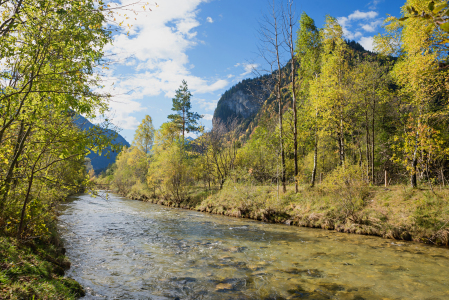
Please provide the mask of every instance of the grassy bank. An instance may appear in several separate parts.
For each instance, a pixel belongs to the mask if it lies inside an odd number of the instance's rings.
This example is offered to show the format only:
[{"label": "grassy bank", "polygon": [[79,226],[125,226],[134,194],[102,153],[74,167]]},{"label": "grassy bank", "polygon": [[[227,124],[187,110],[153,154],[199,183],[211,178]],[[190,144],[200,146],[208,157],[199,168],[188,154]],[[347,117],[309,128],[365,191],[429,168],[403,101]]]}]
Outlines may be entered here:
[{"label": "grassy bank", "polygon": [[326,229],[349,233],[380,236],[386,238],[421,242],[431,244],[449,246],[449,189],[440,187],[413,189],[407,186],[374,187],[364,186],[339,187],[319,186],[312,188],[302,185],[298,193],[294,193],[294,186],[287,186],[287,193],[278,193],[277,186],[252,186],[235,183],[228,183],[222,190],[206,191],[199,187],[190,189],[185,200],[179,203],[172,200],[169,197],[143,190],[139,191],[134,190],[126,196],[130,198],[175,207],[179,207],[234,217],[255,219],[267,222]]},{"label": "grassy bank", "polygon": [[72,279],[64,277],[64,270],[70,267],[70,263],[64,255],[65,251],[60,245],[58,238],[55,235],[46,239],[36,239],[23,242],[11,237],[0,236],[0,299],[76,299],[85,294],[80,284]]}]

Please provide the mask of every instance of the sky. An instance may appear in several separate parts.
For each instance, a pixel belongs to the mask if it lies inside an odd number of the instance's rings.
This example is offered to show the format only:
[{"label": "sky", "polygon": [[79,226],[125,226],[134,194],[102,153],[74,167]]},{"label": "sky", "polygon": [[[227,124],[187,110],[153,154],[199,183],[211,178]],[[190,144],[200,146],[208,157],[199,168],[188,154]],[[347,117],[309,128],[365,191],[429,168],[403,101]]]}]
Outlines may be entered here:
[{"label": "sky", "polygon": [[[192,94],[192,111],[204,115],[201,124],[207,129],[211,129],[214,110],[221,95],[234,85],[244,79],[254,77],[253,69],[263,69],[263,62],[257,49],[260,44],[258,32],[262,18],[268,13],[269,2],[265,0],[159,0],[146,5],[147,12],[137,7],[137,13],[128,11],[117,17],[117,21],[124,21],[124,25],[130,24],[131,29],[122,29],[114,33],[112,44],[105,48],[106,57],[112,62],[107,70],[103,70],[105,90],[112,94],[108,118],[121,129],[120,133],[128,142],[132,142],[135,130],[145,115],[150,115],[156,129],[167,120],[167,116],[172,113],[172,98],[184,79]],[[315,20],[316,25],[321,28],[327,14],[337,18],[344,31],[345,37],[358,42],[368,50],[372,50],[372,40],[374,35],[383,32],[381,25],[387,15],[400,16],[400,8],[406,0],[374,0],[368,1],[358,0],[324,0],[304,1],[294,0],[295,14],[298,19],[303,11]],[[120,0],[122,5],[135,2],[134,0]]]}]

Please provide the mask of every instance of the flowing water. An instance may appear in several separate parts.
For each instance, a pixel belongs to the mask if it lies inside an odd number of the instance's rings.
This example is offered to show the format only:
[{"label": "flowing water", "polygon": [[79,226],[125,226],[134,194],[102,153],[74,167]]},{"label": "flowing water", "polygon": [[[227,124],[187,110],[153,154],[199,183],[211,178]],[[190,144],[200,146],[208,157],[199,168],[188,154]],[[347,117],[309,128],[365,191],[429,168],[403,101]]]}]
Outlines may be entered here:
[{"label": "flowing water", "polygon": [[410,242],[401,242],[374,237],[345,234],[329,231],[269,224],[165,207],[131,200],[110,194],[108,200],[82,195],[74,197],[62,207],[59,225],[72,266],[66,275],[82,283],[87,292],[85,299],[449,299],[449,250]]}]

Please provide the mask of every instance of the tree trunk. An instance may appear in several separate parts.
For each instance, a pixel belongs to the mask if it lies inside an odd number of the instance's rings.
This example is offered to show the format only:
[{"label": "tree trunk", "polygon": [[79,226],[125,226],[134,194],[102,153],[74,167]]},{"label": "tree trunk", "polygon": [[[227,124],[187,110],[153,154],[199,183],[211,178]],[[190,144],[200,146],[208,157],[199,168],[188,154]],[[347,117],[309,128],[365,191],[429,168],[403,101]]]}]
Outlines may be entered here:
[{"label": "tree trunk", "polygon": [[292,100],[293,104],[294,126],[294,166],[295,188],[295,193],[298,193],[298,182],[297,178],[298,174],[298,145],[297,134],[298,136],[297,129],[297,111],[296,102],[295,81],[295,75],[296,71],[294,65],[297,62],[293,61],[292,64]]},{"label": "tree trunk", "polygon": [[282,117],[282,107],[280,89],[280,80],[279,78],[278,91],[278,95],[279,102],[278,100],[279,106],[279,121],[280,137],[280,141],[281,161],[281,178],[283,189],[284,194],[286,191],[285,162],[285,155],[283,139]]},{"label": "tree trunk", "polygon": [[298,136],[297,125],[297,117],[296,94],[295,78],[296,74],[296,59],[294,51],[293,34],[293,17],[292,6],[293,2],[291,0],[289,8],[289,40],[291,59],[291,70],[292,76],[291,74],[292,94],[292,103],[294,123],[294,166],[295,188],[295,193],[298,193],[298,183],[297,178],[299,170],[298,169],[298,141],[297,134]]},{"label": "tree trunk", "polygon": [[185,112],[183,108],[183,112],[182,125],[182,132],[183,140],[183,144],[184,146],[185,136]]},{"label": "tree trunk", "polygon": [[412,187],[415,188],[417,187],[417,163],[416,152],[415,150],[414,155],[412,162],[412,166],[411,183]]},{"label": "tree trunk", "polygon": [[316,118],[315,123],[316,121],[315,128],[315,134],[314,153],[314,163],[311,182],[311,187],[314,187],[316,178],[317,167],[318,141],[318,127],[317,129],[318,123],[317,125],[318,120],[317,115],[318,117],[318,111],[316,111]]},{"label": "tree trunk", "polygon": [[366,176],[367,174],[367,181],[368,183],[372,183],[371,181],[370,166],[371,168],[370,155],[370,148],[369,150],[370,142],[369,124],[368,111],[368,105],[366,105],[365,118],[366,125],[365,123],[366,131],[366,159],[367,163],[366,167],[367,169]]},{"label": "tree trunk", "polygon": [[315,131],[315,137],[314,154],[314,163],[313,170],[312,174],[311,187],[314,187],[315,183],[317,168],[318,144],[318,136],[316,130]]},{"label": "tree trunk", "polygon": [[279,120],[280,140],[281,162],[281,179],[283,187],[283,191],[285,194],[286,190],[285,165],[285,153],[283,139],[282,113],[281,85],[282,75],[280,60],[280,54],[279,49],[280,45],[279,40],[279,30],[278,19],[276,18],[274,19],[275,39],[275,46],[277,65],[277,78],[276,82],[277,88],[277,97],[279,109]]},{"label": "tree trunk", "polygon": [[30,180],[29,181],[27,192],[26,196],[24,200],[23,207],[22,205],[21,217],[17,234],[17,238],[21,238],[20,237],[22,233],[24,220],[29,197],[31,190],[32,185],[34,177],[34,168],[33,168]]},{"label": "tree trunk", "polygon": [[375,169],[374,165],[375,151],[375,109],[376,103],[374,98],[373,100],[372,119],[372,129],[371,150],[371,180],[372,184],[375,184],[374,179]]},{"label": "tree trunk", "polygon": [[413,154],[412,165],[411,184],[413,188],[416,188],[417,186],[417,158],[418,144],[419,134],[417,130],[416,136],[414,153]]}]

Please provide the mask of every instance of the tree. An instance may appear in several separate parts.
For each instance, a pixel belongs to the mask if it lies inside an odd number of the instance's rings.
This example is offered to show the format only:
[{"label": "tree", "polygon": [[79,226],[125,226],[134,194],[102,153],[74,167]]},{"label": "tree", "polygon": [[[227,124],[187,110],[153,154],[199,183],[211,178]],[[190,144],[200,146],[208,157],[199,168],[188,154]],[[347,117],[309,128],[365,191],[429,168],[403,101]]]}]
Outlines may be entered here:
[{"label": "tree", "polygon": [[293,27],[295,26],[295,15],[293,9],[293,0],[288,1],[286,13],[285,10],[283,15],[284,21],[284,31],[286,44],[288,48],[290,56],[291,76],[291,89],[292,99],[293,121],[293,136],[294,158],[294,166],[295,188],[295,192],[298,193],[298,182],[297,178],[298,174],[298,130],[297,125],[298,121],[297,114],[297,100],[296,77],[297,57],[295,54],[295,48]]},{"label": "tree", "polygon": [[152,118],[148,115],[147,114],[138,127],[135,133],[134,138],[133,145],[135,146],[140,150],[147,154],[149,154],[152,148],[154,139],[154,134],[155,130],[153,125],[152,122]]},{"label": "tree", "polygon": [[274,0],[270,4],[270,15],[266,15],[260,25],[259,35],[262,45],[260,49],[261,55],[269,67],[272,75],[272,80],[274,84],[274,93],[278,106],[278,118],[280,157],[280,176],[284,194],[286,191],[286,169],[284,143],[283,124],[282,126],[283,118],[282,93],[281,93],[283,77],[281,63],[282,52],[284,44],[282,37],[282,33],[281,18],[279,14],[279,10]]},{"label": "tree", "polygon": [[[442,119],[444,110],[437,113],[433,112],[431,102],[435,99],[447,95],[449,87],[447,81],[449,70],[446,65],[448,58],[448,48],[444,45],[449,38],[449,32],[442,30],[439,25],[429,21],[425,18],[415,18],[415,11],[433,14],[435,8],[426,1],[418,0],[408,0],[403,7],[403,18],[399,20],[394,17],[387,18],[386,34],[376,36],[376,49],[386,54],[396,53],[400,54],[398,62],[394,66],[392,74],[400,88],[399,93],[404,102],[402,109],[404,118],[406,122],[403,134],[396,137],[403,142],[403,147],[401,147],[405,160],[395,160],[406,162],[406,166],[410,173],[410,182],[413,188],[417,187],[417,177],[419,156],[431,141],[424,141],[435,135],[424,134],[426,130],[431,130],[432,124]],[[413,147],[410,143],[410,136],[414,136]],[[447,107],[447,102],[443,105]]]},{"label": "tree", "polygon": [[[427,11],[419,10],[423,5],[413,3],[409,6],[405,6],[405,9],[408,11],[409,15],[401,18],[400,21],[404,21],[410,18],[420,18],[424,19],[428,23],[432,23],[447,33],[449,33],[449,18],[448,20],[449,12],[449,2],[446,0],[432,1],[428,2]],[[447,39],[440,44],[448,43],[449,41]]]},{"label": "tree", "polygon": [[350,67],[349,63],[351,59],[352,52],[347,45],[343,38],[343,30],[334,17],[327,16],[325,25],[321,32],[321,37],[323,45],[323,50],[321,53],[321,74],[316,82],[315,91],[319,96],[314,98],[320,108],[324,123],[336,138],[338,146],[339,160],[339,165],[344,166],[346,156],[345,139],[346,128],[350,125],[347,117],[351,109],[350,103],[350,99],[347,87]]},{"label": "tree", "polygon": [[57,0],[41,1],[6,1],[0,1],[0,56],[2,61],[0,71],[0,223],[5,220],[11,223],[10,228],[20,237],[33,232],[25,232],[32,227],[33,221],[28,217],[32,206],[39,202],[42,209],[50,207],[54,201],[64,198],[71,191],[77,191],[85,185],[83,159],[88,151],[102,151],[110,145],[111,139],[100,135],[105,130],[80,131],[73,123],[75,115],[83,114],[90,119],[106,112],[109,95],[100,93],[102,85],[100,79],[96,74],[97,68],[104,64],[103,47],[111,41],[110,31],[107,24],[107,7],[104,3],[91,0],[62,2]]},{"label": "tree", "polygon": [[[310,117],[310,113],[312,113],[312,124],[314,128],[314,164],[312,173],[311,184],[312,188],[315,184],[318,161],[318,110],[317,105],[310,111],[313,102],[309,98],[313,96],[310,90],[310,84],[319,76],[320,70],[321,40],[319,32],[313,20],[306,13],[302,13],[300,21],[300,28],[298,34],[296,48],[298,62],[300,60],[300,67],[298,71],[298,76],[302,83],[301,95],[303,100],[302,104],[300,108],[304,111],[304,115]],[[306,99],[309,99],[308,103],[306,103]]]},{"label": "tree", "polygon": [[[375,150],[376,146],[376,134],[378,131],[376,124],[380,117],[378,111],[380,106],[384,100],[389,100],[388,98],[392,96],[388,88],[389,81],[388,77],[389,65],[387,62],[382,63],[369,56],[359,61],[352,71],[352,82],[351,93],[354,98],[353,100],[356,104],[356,108],[357,112],[354,113],[355,119],[359,118],[360,124],[357,124],[360,132],[364,126],[365,132],[365,150],[366,172],[367,183],[375,184],[375,167],[376,155]],[[363,142],[359,141],[360,146]]]},{"label": "tree", "polygon": [[177,112],[176,114],[172,114],[167,117],[175,124],[178,129],[182,133],[183,141],[185,138],[185,133],[195,132],[199,132],[203,127],[198,125],[198,120],[204,117],[195,112],[191,112],[191,104],[190,99],[192,95],[188,89],[187,83],[184,79],[181,85],[176,92],[175,98],[172,99],[173,103],[172,110]]},{"label": "tree", "polygon": [[184,140],[180,138],[180,131],[173,122],[163,123],[160,129],[156,131],[154,145],[154,155],[148,171],[147,182],[153,189],[160,188],[162,194],[166,199],[170,199],[177,203],[180,203],[187,198],[187,189],[192,180],[187,151],[185,151],[183,143]]}]

